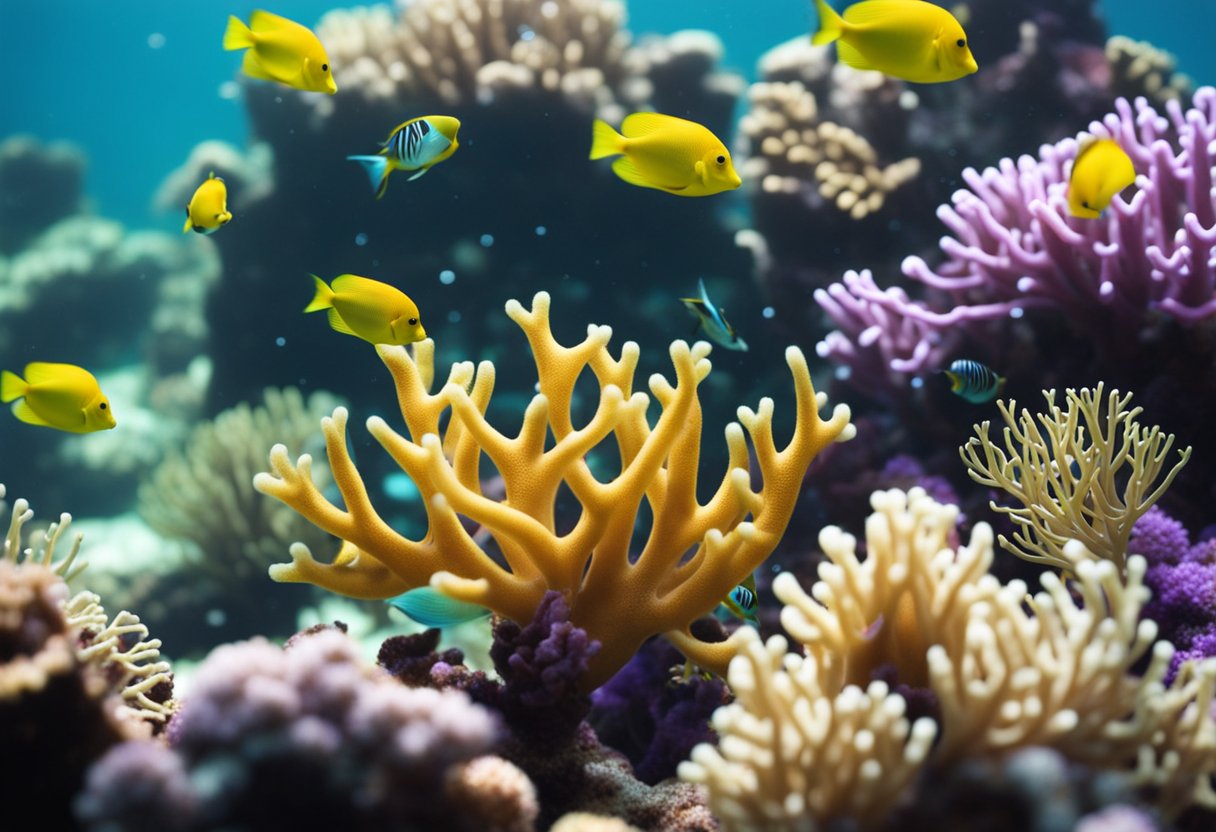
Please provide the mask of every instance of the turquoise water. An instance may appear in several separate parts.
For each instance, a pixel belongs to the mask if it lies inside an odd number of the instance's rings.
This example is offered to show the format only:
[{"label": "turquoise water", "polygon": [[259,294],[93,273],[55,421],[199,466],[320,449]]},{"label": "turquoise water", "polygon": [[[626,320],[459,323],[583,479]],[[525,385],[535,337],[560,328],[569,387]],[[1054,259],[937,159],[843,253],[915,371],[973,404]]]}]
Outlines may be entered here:
[{"label": "turquoise water", "polygon": [[[177,218],[153,214],[149,198],[166,173],[179,165],[199,139],[213,137],[241,145],[247,129],[240,100],[220,97],[220,85],[236,78],[240,61],[218,48],[227,14],[245,15],[261,3],[166,3],[159,0],[127,0],[106,4],[73,0],[5,0],[0,50],[20,72],[5,91],[0,135],[24,131],[44,140],[68,139],[86,148],[90,161],[87,189],[100,212],[131,225],[174,229]],[[631,31],[667,33],[686,28],[712,29],[726,43],[725,65],[751,76],[757,58],[772,45],[809,31],[813,18],[810,0],[761,0],[752,4],[728,0],[652,0],[628,4]],[[1111,32],[1149,41],[1177,55],[1181,69],[1202,83],[1216,81],[1216,58],[1196,16],[1207,0],[1160,0],[1149,7],[1133,0],[1102,2]],[[341,6],[329,0],[293,0],[285,11],[302,22],[316,21],[326,10]]]}]

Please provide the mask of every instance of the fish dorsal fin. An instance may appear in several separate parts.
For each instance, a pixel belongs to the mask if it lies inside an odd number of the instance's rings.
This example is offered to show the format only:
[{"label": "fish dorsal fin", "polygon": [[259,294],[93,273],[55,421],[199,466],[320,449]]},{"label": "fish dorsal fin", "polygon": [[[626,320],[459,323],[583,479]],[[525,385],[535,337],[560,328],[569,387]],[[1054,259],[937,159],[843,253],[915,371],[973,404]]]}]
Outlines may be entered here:
[{"label": "fish dorsal fin", "polygon": [[867,2],[854,3],[845,10],[842,15],[844,21],[852,26],[864,26],[868,24],[879,22],[891,25],[893,21],[893,15],[903,17],[914,11],[919,13],[932,10],[917,8],[911,8],[912,3],[920,5],[919,0],[867,0]]},{"label": "fish dorsal fin", "polygon": [[842,63],[856,69],[867,70],[871,70],[875,69],[871,62],[860,52],[844,39],[836,40],[838,60]]},{"label": "fish dorsal fin", "polygon": [[338,332],[356,337],[361,337],[354,332],[344,320],[336,309],[330,308],[328,311],[328,321],[332,329]]},{"label": "fish dorsal fin", "polygon": [[333,292],[337,294],[343,294],[373,291],[381,291],[386,284],[364,277],[352,274],[344,274],[332,279],[330,286]]},{"label": "fish dorsal fin", "polygon": [[293,27],[303,28],[300,24],[265,10],[259,9],[252,12],[250,18],[250,28],[255,32],[262,33],[274,30],[289,29]]},{"label": "fish dorsal fin", "polygon": [[43,419],[28,404],[25,399],[21,399],[13,404],[12,411],[15,417],[21,421],[30,424],[49,427],[58,427]]},{"label": "fish dorsal fin", "polygon": [[621,132],[626,138],[639,138],[669,129],[677,122],[684,121],[675,117],[657,113],[640,112],[627,116],[622,123]]},{"label": "fish dorsal fin", "polygon": [[69,378],[75,382],[84,371],[70,365],[48,362],[33,362],[26,365],[24,372],[24,376],[27,383],[32,386],[49,382],[62,381]]}]

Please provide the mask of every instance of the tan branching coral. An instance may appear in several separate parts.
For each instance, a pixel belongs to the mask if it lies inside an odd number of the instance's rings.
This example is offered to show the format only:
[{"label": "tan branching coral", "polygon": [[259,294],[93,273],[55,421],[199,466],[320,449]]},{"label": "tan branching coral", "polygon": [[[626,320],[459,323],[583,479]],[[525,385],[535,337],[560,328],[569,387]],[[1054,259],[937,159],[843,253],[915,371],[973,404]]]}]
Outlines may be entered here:
[{"label": "tan branching coral", "polygon": [[[170,454],[140,488],[138,509],[145,522],[164,537],[192,544],[192,567],[222,586],[237,586],[255,577],[262,580],[266,570],[292,542],[302,541],[314,546],[325,546],[329,538],[287,508],[261,498],[251,485],[254,474],[262,467],[266,447],[277,440],[301,445],[315,434],[316,419],[336,405],[335,397],[325,393],[314,393],[306,400],[298,388],[266,388],[260,405],[241,404],[198,426],[185,441],[184,450]],[[324,467],[316,470],[317,484],[322,487],[329,481]]]},{"label": "tan branching coral", "polygon": [[[1145,560],[1129,557],[1124,577],[1111,561],[1094,559],[1076,540],[1067,544],[1069,562],[1078,564],[1069,585],[1050,572],[1042,576],[1043,591],[1031,597],[1022,581],[1002,584],[987,572],[993,556],[992,531],[977,523],[968,546],[955,549],[948,540],[958,509],[933,502],[922,490],[875,492],[866,528],[867,558],[857,558],[855,541],[836,528],[825,529],[820,539],[828,560],[808,594],[789,573],[776,577],[772,590],[783,603],[782,624],[803,646],[806,654],[783,654],[785,643],[773,639],[765,649],[751,636],[729,671],[738,702],[715,715],[721,750],[701,746],[680,775],[709,786],[711,804],[731,829],[804,830],[846,815],[864,828],[883,815],[870,813],[870,805],[891,806],[922,764],[946,765],[964,758],[995,757],[1019,748],[1046,746],[1091,765],[1128,772],[1136,784],[1154,789],[1161,809],[1171,817],[1191,805],[1216,806],[1216,722],[1211,711],[1216,659],[1188,666],[1169,687],[1163,683],[1174,648],[1156,640],[1156,624],[1140,615],[1149,593],[1143,584]],[[899,682],[931,690],[940,705],[939,738],[930,755],[933,729],[894,720],[871,722],[873,733],[851,747],[830,730],[811,730],[850,703],[848,713],[877,711],[902,718],[904,702],[864,676],[893,667]],[[874,794],[860,804],[853,802],[862,749],[874,760]],[[863,700],[858,682],[874,694]],[[825,790],[812,801],[807,789]],[[832,762],[825,775],[821,755]],[[1146,670],[1137,669],[1151,650]]]},{"label": "tan branching coral", "polygon": [[764,194],[787,194],[814,201],[814,194],[854,220],[860,220],[881,210],[889,195],[919,175],[921,162],[915,158],[907,158],[884,166],[879,164],[877,153],[865,138],[850,128],[820,118],[815,96],[801,82],[760,82],[749,89],[750,110],[740,122],[740,130],[749,148],[741,171],[746,181],[758,181]]},{"label": "tan branching coral", "polygon": [[[726,432],[730,468],[706,504],[697,501],[702,414],[696,388],[710,372],[709,344],[674,342],[669,350],[677,381],[653,375],[648,386],[663,410],[653,427],[645,416],[651,397],[633,390],[640,349],[630,341],[616,360],[607,351],[611,328],[591,325],[583,342],[567,348],[556,342],[549,327],[549,295],[541,292],[529,310],[511,300],[506,312],[527,335],[539,374],[539,392],[527,407],[518,436],[504,436],[484,418],[496,376],[491,362],[455,364],[440,391],[429,393],[434,374],[433,345],[427,340],[414,348],[377,347],[394,380],[407,437],[374,416],[367,428],[418,486],[429,520],[429,533],[418,541],[405,538],[387,524],[372,505],[346,445],[347,412],[340,408],[322,422],[331,469],[345,508],[325,500],[313,482],[308,454],[292,463],[284,446],[276,445],[270,455],[271,473],[256,476],[255,488],[282,501],[346,544],[333,563],[319,563],[305,545],[292,546],[292,563],[272,567],[271,576],[279,581],[308,582],[357,598],[384,599],[427,583],[453,598],[486,606],[516,621],[529,621],[547,589],[563,592],[571,605],[571,621],[603,644],[584,682],[594,688],[625,663],[646,637],[663,632],[702,667],[726,669],[734,644],[702,645],[687,629],[768,557],[786,527],[809,463],[828,443],[852,437],[848,407],[838,404],[829,420],[818,416],[827,396],[816,395],[802,352],[790,347],[786,354],[796,393],[796,428],[787,446],[778,449],[772,431],[773,401],[764,398],[756,412],[743,406]],[[571,413],[575,382],[589,368],[601,387],[597,410],[587,423],[576,428]],[[595,478],[584,457],[611,437],[620,458],[620,473],[605,482]],[[583,508],[573,528],[560,535],[555,527],[555,499],[566,488]],[[497,470],[505,487],[505,500],[490,499],[481,493],[483,455]],[[644,500],[654,518],[641,553],[631,553],[631,539]],[[502,560],[480,547],[460,522],[463,515],[490,533]],[[763,486],[753,491],[744,429],[749,433]]]},{"label": "tan branching coral", "polygon": [[982,485],[1003,490],[1022,504],[1021,508],[991,504],[993,510],[1006,514],[1019,526],[1011,541],[1003,535],[998,539],[1003,548],[1024,559],[1065,570],[1075,569],[1064,548],[1069,540],[1078,540],[1097,557],[1111,560],[1120,570],[1124,569],[1128,540],[1136,521],[1160,498],[1191,454],[1191,447],[1179,451],[1179,459],[1167,470],[1166,465],[1175,437],[1154,426],[1147,429],[1136,420],[1143,408],[1128,408],[1132,395],[1113,390],[1105,401],[1101,382],[1095,389],[1065,390],[1065,408],[1056,405],[1054,390],[1044,392],[1048,407],[1044,413],[1017,412],[1015,400],[997,402],[1005,423],[1002,447],[989,437],[990,421],[975,426],[977,435],[959,450],[971,478]]},{"label": "tan branching coral", "polygon": [[1191,95],[1193,83],[1187,75],[1177,72],[1176,60],[1172,54],[1154,47],[1151,43],[1136,40],[1120,35],[1116,35],[1107,40],[1105,51],[1111,70],[1110,93],[1132,100],[1138,96],[1144,96],[1159,104],[1172,100],[1187,101]]},{"label": "tan branching coral", "polygon": [[741,652],[730,664],[728,679],[736,701],[715,711],[712,724],[722,739],[719,747],[700,744],[679,770],[680,778],[709,787],[710,808],[730,832],[776,832],[780,830],[814,830],[833,820],[850,818],[864,828],[881,820],[900,798],[928,756],[936,733],[932,720],[924,717],[910,725],[905,713],[905,701],[881,682],[841,688],[824,678],[817,658],[788,653],[785,639],[776,635],[763,644],[755,631],[744,627]]}]

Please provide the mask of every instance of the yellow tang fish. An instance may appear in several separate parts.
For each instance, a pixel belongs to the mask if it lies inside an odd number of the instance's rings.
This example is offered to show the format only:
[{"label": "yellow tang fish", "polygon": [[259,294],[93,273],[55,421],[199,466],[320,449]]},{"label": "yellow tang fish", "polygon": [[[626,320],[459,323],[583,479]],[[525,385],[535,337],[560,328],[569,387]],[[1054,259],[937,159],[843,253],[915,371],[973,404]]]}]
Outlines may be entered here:
[{"label": "yellow tang fish", "polygon": [[946,10],[923,0],[865,0],[846,8],[842,18],[823,0],[815,0],[821,26],[811,39],[816,46],[837,41],[838,57],[842,63],[859,69],[876,70],[891,76],[918,83],[932,83],[952,81],[977,71],[977,64],[968,46],[967,36],[959,22]]},{"label": "yellow tang fish", "polygon": [[243,60],[243,72],[250,77],[274,81],[300,90],[333,94],[337,91],[325,49],[313,32],[305,26],[263,10],[256,10],[251,14],[249,27],[234,16],[230,16],[223,39],[224,50],[248,49]]},{"label": "yellow tang fish", "polygon": [[1067,194],[1069,210],[1072,216],[1091,219],[1098,218],[1116,195],[1134,182],[1136,175],[1132,160],[1113,139],[1095,139],[1081,147],[1073,163]]},{"label": "yellow tang fish", "polygon": [[458,149],[457,133],[462,123],[455,117],[432,115],[411,119],[395,127],[383,145],[379,155],[347,156],[348,160],[359,162],[367,172],[378,199],[384,196],[387,186],[389,174],[396,170],[416,171],[407,181],[412,181],[422,176],[433,166],[449,158]]},{"label": "yellow tang fish", "polygon": [[115,428],[116,422],[109,401],[100,389],[97,379],[89,372],[75,365],[59,363],[33,362],[25,367],[23,378],[8,370],[0,374],[0,401],[8,402],[20,399],[12,407],[14,415],[23,422],[75,433],[87,433]]},{"label": "yellow tang fish", "polygon": [[227,193],[223,178],[217,178],[213,172],[196,190],[186,207],[186,219],[182,231],[186,233],[192,230],[199,233],[210,234],[229,222],[233,218],[227,207]]},{"label": "yellow tang fish", "polygon": [[712,132],[700,124],[676,117],[654,113],[635,113],[625,118],[620,134],[603,120],[595,120],[590,158],[597,159],[612,156],[622,156],[613,163],[613,170],[622,180],[638,186],[658,189],[682,196],[706,196],[738,188],[742,181],[734,169],[728,149]]},{"label": "yellow tang fish", "polygon": [[336,331],[357,337],[374,344],[403,345],[423,340],[427,337],[416,305],[408,296],[391,285],[364,277],[345,274],[334,279],[329,287],[317,275],[312,275],[316,288],[315,296],[303,312],[307,313],[328,309],[329,325]]}]

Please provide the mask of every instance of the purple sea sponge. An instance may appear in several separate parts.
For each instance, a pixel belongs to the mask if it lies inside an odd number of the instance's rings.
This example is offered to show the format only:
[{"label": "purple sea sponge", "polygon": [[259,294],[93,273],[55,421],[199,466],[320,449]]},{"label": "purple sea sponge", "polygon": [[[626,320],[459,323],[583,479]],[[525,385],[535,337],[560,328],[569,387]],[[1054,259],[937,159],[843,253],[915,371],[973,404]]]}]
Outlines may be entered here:
[{"label": "purple sea sponge", "polygon": [[1216,314],[1216,88],[1198,89],[1190,111],[1171,100],[1162,115],[1144,99],[1116,100],[1115,111],[1089,127],[1092,135],[1113,137],[1131,157],[1139,175],[1130,198],[1116,197],[1100,220],[1071,218],[1066,199],[1070,167],[1079,147],[1075,138],[1042,147],[1038,158],[1002,159],[995,168],[963,171],[965,187],[937,212],[951,233],[940,242],[944,262],[934,268],[915,255],[904,260],[903,275],[925,287],[925,298],[915,300],[899,287],[881,288],[868,272],[848,273],[843,282],[816,292],[816,299],[839,327],[819,344],[819,354],[850,368],[857,384],[895,391],[905,386],[908,377],[939,369],[964,337],[981,344],[1013,319],[1036,310],[1050,310],[1111,355],[1138,348],[1135,335],[1161,315],[1189,327]]},{"label": "purple sea sponge", "polygon": [[1172,518],[1157,506],[1153,506],[1136,521],[1128,543],[1128,552],[1143,555],[1151,566],[1166,564],[1177,564],[1186,559],[1191,547],[1187,532],[1182,523]]},{"label": "purple sea sponge", "polygon": [[561,593],[549,590],[544,596],[532,622],[522,627],[504,618],[495,626],[491,657],[503,683],[497,704],[516,733],[523,731],[536,741],[546,736],[556,742],[567,738],[587,714],[591,699],[578,691],[578,683],[590,660],[600,649],[600,643],[589,638],[586,632],[569,622],[570,608]]},{"label": "purple sea sponge", "polygon": [[[104,758],[91,770],[87,790],[78,803],[79,817],[93,829],[138,828],[140,812],[161,812],[177,806],[174,828],[193,830],[220,828],[337,828],[359,830],[394,828],[438,828],[468,830],[484,828],[481,818],[442,798],[449,771],[487,752],[499,735],[496,717],[460,692],[408,688],[359,661],[356,644],[338,630],[326,629],[296,640],[286,651],[260,639],[217,648],[198,669],[191,691],[171,725],[169,750],[157,750],[147,745],[125,746]],[[130,794],[120,801],[109,793],[119,780]]]}]

